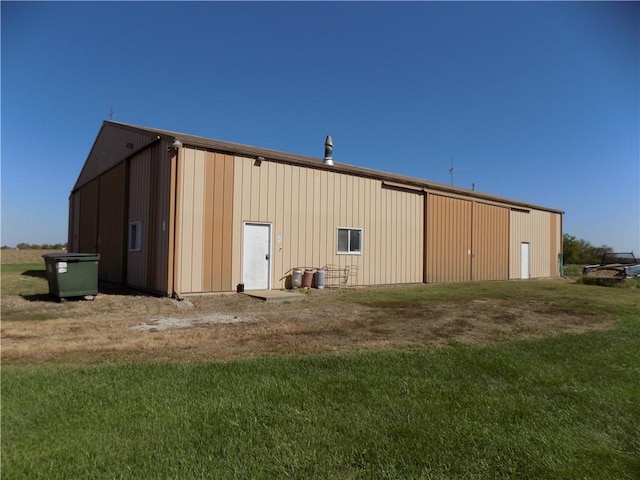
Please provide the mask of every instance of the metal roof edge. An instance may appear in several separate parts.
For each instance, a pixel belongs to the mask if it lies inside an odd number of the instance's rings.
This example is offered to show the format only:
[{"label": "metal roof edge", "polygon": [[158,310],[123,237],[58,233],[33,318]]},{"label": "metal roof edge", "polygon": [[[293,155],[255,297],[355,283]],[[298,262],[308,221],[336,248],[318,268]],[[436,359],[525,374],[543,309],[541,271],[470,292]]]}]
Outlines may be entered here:
[{"label": "metal roof edge", "polygon": [[127,128],[142,133],[150,133],[159,135],[168,140],[178,139],[185,146],[215,150],[240,156],[255,157],[261,156],[268,160],[299,165],[323,170],[369,177],[379,180],[404,183],[431,191],[461,195],[508,205],[545,211],[553,213],[564,214],[564,211],[495,195],[471,190],[464,188],[433,182],[415,177],[406,176],[338,162],[331,166],[324,164],[323,159],[231,142],[166,130],[105,120],[101,129],[108,124]]},{"label": "metal roof edge", "polygon": [[[152,129],[137,126],[109,120],[103,120],[102,124],[98,133],[86,158],[82,168],[70,193],[70,197],[78,190],[95,179],[94,177],[81,184],[79,183],[88,164],[89,160],[93,154],[99,139],[103,132],[108,127],[113,126],[126,129],[130,131],[134,131],[141,134],[152,134],[157,136],[156,132]],[[120,165],[126,158],[126,157],[119,161],[114,166]],[[165,136],[167,140],[171,137]]]},{"label": "metal roof edge", "polygon": [[87,166],[88,162],[92,155],[98,141],[107,121],[103,121],[100,128],[98,133],[96,136],[87,156],[79,173],[70,193],[70,196],[80,188],[84,185],[79,185],[79,182],[82,177],[85,170]]}]

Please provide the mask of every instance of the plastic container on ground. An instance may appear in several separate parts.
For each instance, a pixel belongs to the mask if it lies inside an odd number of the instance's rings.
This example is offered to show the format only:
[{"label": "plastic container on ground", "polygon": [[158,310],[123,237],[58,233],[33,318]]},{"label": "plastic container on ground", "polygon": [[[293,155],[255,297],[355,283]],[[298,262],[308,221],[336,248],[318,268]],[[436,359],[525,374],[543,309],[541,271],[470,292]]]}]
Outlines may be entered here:
[{"label": "plastic container on ground", "polygon": [[302,280],[302,287],[305,288],[311,288],[313,280],[314,273],[314,269],[305,269]]},{"label": "plastic container on ground", "polygon": [[302,271],[299,269],[294,269],[292,272],[292,287],[295,288],[300,288],[302,284]]}]

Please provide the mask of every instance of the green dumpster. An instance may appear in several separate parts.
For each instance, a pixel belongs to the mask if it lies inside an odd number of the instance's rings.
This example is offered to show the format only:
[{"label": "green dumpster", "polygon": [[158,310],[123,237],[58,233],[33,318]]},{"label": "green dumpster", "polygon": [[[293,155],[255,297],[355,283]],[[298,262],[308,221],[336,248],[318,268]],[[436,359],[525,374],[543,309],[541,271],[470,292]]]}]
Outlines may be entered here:
[{"label": "green dumpster", "polygon": [[96,296],[98,292],[98,270],[99,254],[65,253],[53,253],[43,255],[45,262],[49,287],[49,292],[61,300],[68,297],[92,296]]}]

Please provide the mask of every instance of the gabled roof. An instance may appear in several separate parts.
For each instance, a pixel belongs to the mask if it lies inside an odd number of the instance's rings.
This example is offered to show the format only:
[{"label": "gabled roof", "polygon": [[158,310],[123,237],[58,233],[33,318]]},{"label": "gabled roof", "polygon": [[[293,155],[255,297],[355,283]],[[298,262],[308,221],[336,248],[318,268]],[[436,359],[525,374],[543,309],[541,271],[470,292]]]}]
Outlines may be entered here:
[{"label": "gabled roof", "polygon": [[[563,211],[453,186],[402,175],[395,174],[337,162],[333,166],[325,165],[322,159],[236,143],[224,141],[172,131],[111,121],[104,121],[97,138],[75,186],[74,191],[143,148],[161,139],[170,142],[178,140],[185,146],[207,149],[244,157],[263,157],[267,160],[377,179],[391,187],[422,191],[450,193],[527,209],[534,209],[564,214]],[[118,142],[113,142],[112,131],[118,131]],[[123,131],[132,140],[127,142],[122,141]],[[111,157],[111,161],[103,160]]]}]

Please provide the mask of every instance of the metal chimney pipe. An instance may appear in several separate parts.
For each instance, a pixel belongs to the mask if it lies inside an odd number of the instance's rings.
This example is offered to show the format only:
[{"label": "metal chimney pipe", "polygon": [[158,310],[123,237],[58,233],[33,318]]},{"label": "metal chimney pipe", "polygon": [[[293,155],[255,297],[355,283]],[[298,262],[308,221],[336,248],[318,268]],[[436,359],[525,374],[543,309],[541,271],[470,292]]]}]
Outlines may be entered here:
[{"label": "metal chimney pipe", "polygon": [[329,134],[326,138],[325,143],[325,152],[323,164],[332,166],[334,165],[333,158],[333,143],[332,138]]}]

